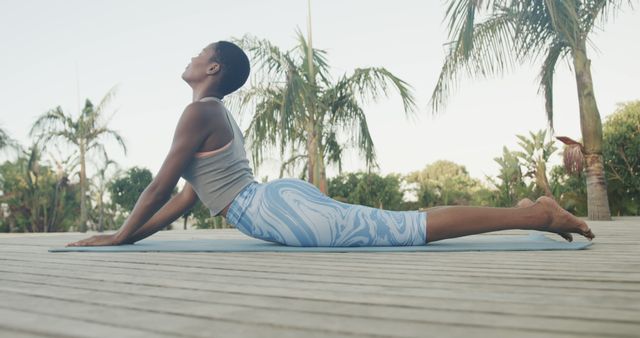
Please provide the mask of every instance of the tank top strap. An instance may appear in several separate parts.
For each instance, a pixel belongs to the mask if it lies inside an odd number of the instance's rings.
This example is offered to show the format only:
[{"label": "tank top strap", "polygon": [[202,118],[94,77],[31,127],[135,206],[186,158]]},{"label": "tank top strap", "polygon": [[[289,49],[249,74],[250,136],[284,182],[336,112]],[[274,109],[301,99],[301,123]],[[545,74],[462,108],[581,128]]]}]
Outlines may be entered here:
[{"label": "tank top strap", "polygon": [[214,101],[218,102],[224,105],[224,102],[220,99],[219,98],[210,96],[211,97],[204,97],[198,100],[199,102]]}]

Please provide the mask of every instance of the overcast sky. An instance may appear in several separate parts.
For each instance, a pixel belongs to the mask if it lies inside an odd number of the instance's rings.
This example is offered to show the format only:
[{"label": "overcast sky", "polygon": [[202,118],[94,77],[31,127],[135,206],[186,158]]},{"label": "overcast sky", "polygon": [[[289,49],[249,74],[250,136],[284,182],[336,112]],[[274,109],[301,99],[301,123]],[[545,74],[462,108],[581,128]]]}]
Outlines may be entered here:
[{"label": "overcast sky", "polygon": [[[306,0],[220,1],[99,1],[74,0],[58,1],[0,0],[0,126],[25,145],[29,143],[28,131],[38,115],[59,105],[66,111],[77,113],[80,98],[98,102],[115,84],[119,87],[111,108],[116,112],[109,125],[124,136],[130,151],[126,156],[110,142],[109,149],[112,156],[125,168],[136,165],[150,168],[155,174],[166,155],[178,117],[191,99],[191,90],[179,77],[191,58],[210,42],[249,34],[268,39],[285,49],[295,45],[295,28],[306,29]],[[333,75],[337,77],[358,67],[375,66],[385,67],[412,85],[420,108],[415,119],[406,119],[398,96],[367,103],[365,109],[378,156],[381,173],[408,173],[440,159],[447,159],[466,166],[474,178],[497,174],[498,166],[492,159],[501,155],[503,146],[516,148],[516,135],[547,128],[543,99],[536,91],[539,62],[521,67],[502,78],[481,80],[463,78],[444,110],[433,117],[428,102],[442,64],[447,40],[443,19],[445,7],[442,1],[408,1],[323,0],[312,3],[314,46],[327,51]],[[596,96],[603,119],[614,111],[617,103],[639,99],[640,59],[640,12],[626,9],[591,36],[597,50],[589,49]],[[556,134],[580,139],[579,116],[574,76],[565,62],[558,67],[555,79]],[[275,178],[278,159],[274,157],[256,176]],[[345,171],[364,169],[362,160],[346,158]],[[249,116],[238,121],[245,127]]]}]

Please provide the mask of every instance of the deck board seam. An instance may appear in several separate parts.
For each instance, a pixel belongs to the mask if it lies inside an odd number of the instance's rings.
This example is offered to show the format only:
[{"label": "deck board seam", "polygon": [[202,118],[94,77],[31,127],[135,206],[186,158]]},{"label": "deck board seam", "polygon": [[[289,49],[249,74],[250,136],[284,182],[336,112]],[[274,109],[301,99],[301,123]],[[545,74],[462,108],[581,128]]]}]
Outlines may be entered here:
[{"label": "deck board seam", "polygon": [[[374,303],[350,302],[343,301],[341,303],[366,306],[378,306],[430,310],[456,312],[481,313],[486,313],[498,315],[506,315],[518,317],[528,317],[557,319],[557,316],[507,313],[509,312],[463,309],[456,309],[452,310],[426,306],[418,307],[409,305],[405,306],[396,304],[392,305],[385,305]],[[273,310],[278,308],[262,306],[250,306],[230,302],[210,301],[205,301],[193,299],[184,299],[176,297],[154,295],[153,297],[163,298],[169,300],[176,300],[195,303],[227,305],[268,310]],[[607,319],[605,320],[594,318],[585,319],[584,317],[575,317],[567,316],[562,318],[577,320],[599,321],[603,323],[640,324],[640,321],[615,320]],[[141,295],[129,292],[105,290],[87,287],[74,286],[74,288],[90,291],[96,291],[121,295],[131,295],[145,297],[152,297],[149,295]],[[274,298],[282,298],[298,300],[311,300],[319,302],[336,303],[333,299],[331,301],[297,297],[271,296]],[[15,280],[9,280],[7,281],[19,282],[27,284],[44,285],[52,285],[58,287],[65,287],[61,284],[52,284],[29,281]],[[337,313],[303,310],[294,310],[297,312],[304,312],[329,315],[337,315]],[[5,290],[0,287],[0,292],[15,293],[39,297],[46,297],[44,296],[34,295],[24,292]],[[379,319],[386,319],[379,317],[374,317],[358,315],[352,315],[350,316],[356,318]],[[395,321],[420,322],[420,321],[411,320],[391,319],[391,321]],[[248,294],[237,292],[224,292],[229,293],[251,296],[253,294]],[[433,322],[439,324],[448,325],[452,324],[441,322]],[[64,298],[56,298],[50,296],[52,299],[65,300]],[[293,310],[281,309],[284,311],[291,311]],[[436,299],[442,297],[432,297]],[[73,302],[75,300],[67,300]]]}]

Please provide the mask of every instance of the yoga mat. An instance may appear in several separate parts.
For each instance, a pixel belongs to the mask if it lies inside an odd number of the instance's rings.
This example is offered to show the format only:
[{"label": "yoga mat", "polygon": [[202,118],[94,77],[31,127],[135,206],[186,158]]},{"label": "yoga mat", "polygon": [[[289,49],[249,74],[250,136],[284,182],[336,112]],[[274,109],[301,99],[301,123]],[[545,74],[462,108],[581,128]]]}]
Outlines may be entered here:
[{"label": "yoga mat", "polygon": [[559,241],[549,238],[537,231],[524,236],[514,236],[496,235],[477,237],[465,237],[449,239],[438,241],[421,246],[354,247],[295,247],[282,245],[251,238],[243,239],[208,239],[172,240],[146,239],[131,245],[84,247],[67,247],[51,248],[48,252],[395,252],[448,251],[518,251],[541,250],[571,250],[584,249],[593,243],[578,241],[573,242]]}]

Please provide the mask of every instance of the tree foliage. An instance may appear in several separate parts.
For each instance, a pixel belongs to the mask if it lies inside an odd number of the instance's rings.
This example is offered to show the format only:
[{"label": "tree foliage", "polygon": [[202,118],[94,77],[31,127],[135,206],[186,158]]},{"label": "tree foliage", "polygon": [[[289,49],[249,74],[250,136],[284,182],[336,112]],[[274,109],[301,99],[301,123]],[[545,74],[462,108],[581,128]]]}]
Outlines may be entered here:
[{"label": "tree foliage", "polygon": [[483,77],[494,76],[510,70],[516,66],[532,62],[540,62],[539,91],[543,93],[548,123],[553,129],[553,96],[554,74],[558,63],[566,59],[572,63],[577,87],[581,129],[587,167],[586,179],[593,183],[587,185],[589,197],[589,218],[596,220],[610,220],[610,211],[605,181],[605,171],[603,163],[602,146],[603,141],[601,120],[594,92],[590,61],[587,56],[587,43],[594,28],[605,22],[625,4],[631,5],[632,0],[471,0],[449,0],[446,15],[450,41],[448,51],[437,82],[431,97],[431,105],[434,111],[441,110],[461,71],[472,77]]},{"label": "tree foliage", "polygon": [[406,180],[408,183],[417,185],[416,192],[418,196],[421,206],[426,207],[449,205],[485,205],[489,203],[488,201],[475,198],[477,196],[486,196],[487,189],[477,180],[470,177],[466,167],[447,160],[440,160],[426,166],[423,170],[411,173],[407,175]]},{"label": "tree foliage", "polygon": [[526,184],[522,171],[520,159],[517,152],[511,151],[505,146],[501,157],[493,158],[500,165],[499,172],[496,178],[486,177],[496,188],[494,200],[495,207],[513,207],[521,198],[533,198],[535,197],[533,192],[534,188],[532,184]]},{"label": "tree foliage", "polygon": [[126,146],[120,134],[108,127],[109,118],[104,117],[108,105],[116,93],[111,89],[96,107],[88,98],[81,112],[77,117],[66,113],[59,106],[46,112],[37,118],[32,127],[30,134],[38,137],[40,144],[47,146],[50,141],[63,141],[73,146],[77,152],[78,160],[80,166],[81,210],[79,221],[81,231],[86,231],[88,216],[87,196],[89,189],[86,171],[87,167],[86,159],[89,154],[97,150],[103,152],[104,158],[108,158],[103,142],[106,137],[114,138],[126,153]]},{"label": "tree foliage", "polygon": [[391,174],[384,176],[374,173],[357,172],[344,174],[334,177],[328,181],[328,195],[336,200],[351,204],[355,204],[362,205],[389,210],[403,210],[403,191],[401,187],[401,175]]},{"label": "tree foliage", "polygon": [[516,135],[521,151],[516,151],[515,153],[521,161],[520,165],[525,169],[523,176],[532,179],[537,189],[536,194],[539,195],[553,196],[547,177],[547,168],[546,164],[554,152],[558,149],[554,144],[553,140],[546,142],[546,131],[542,130],[536,132],[529,132],[530,139],[523,135]]},{"label": "tree foliage", "polygon": [[298,31],[298,44],[290,50],[283,50],[268,41],[249,36],[244,37],[237,42],[251,54],[257,74],[257,83],[240,92],[240,108],[251,108],[252,119],[246,135],[251,144],[253,164],[257,167],[263,162],[264,154],[276,149],[283,159],[281,173],[300,164],[304,167],[302,175],[326,193],[326,165],[337,165],[340,169],[343,151],[348,148],[356,149],[364,160],[367,167],[372,168],[377,165],[374,147],[362,105],[367,100],[374,100],[389,94],[391,90],[397,91],[402,99],[405,113],[415,111],[415,103],[409,85],[386,69],[380,67],[358,68],[352,74],[340,76],[336,81],[332,81],[325,51],[310,47],[302,34]]},{"label": "tree foliage", "polygon": [[0,212],[0,232],[45,232],[68,231],[73,229],[79,209],[79,188],[77,184],[72,184],[64,173],[58,172],[46,164],[42,163],[40,149],[34,145],[12,162],[7,161],[0,166],[0,204],[2,208]]},{"label": "tree foliage", "polygon": [[584,173],[581,172],[576,174],[569,173],[564,166],[554,166],[551,171],[550,176],[550,186],[554,197],[559,204],[565,209],[578,216],[587,216],[587,194]]},{"label": "tree foliage", "polygon": [[147,187],[151,182],[153,178],[151,171],[145,168],[136,167],[132,167],[121,177],[116,179],[108,185],[108,188],[112,201],[128,213],[132,211],[140,195]]},{"label": "tree foliage", "polygon": [[195,221],[193,226],[199,229],[213,229],[232,228],[232,226],[226,222],[223,216],[211,216],[210,211],[207,207],[203,205],[199,200],[191,211],[191,215]]},{"label": "tree foliage", "polygon": [[612,213],[620,215],[640,215],[640,100],[619,105],[614,114],[610,115],[606,120],[603,126],[603,149],[607,176],[609,196],[611,203]]},{"label": "tree foliage", "polygon": [[549,123],[553,127],[553,77],[557,64],[568,56],[573,56],[576,50],[582,49],[590,34],[597,25],[604,23],[618,11],[623,3],[630,5],[633,1],[627,0],[565,0],[551,1],[529,0],[449,0],[446,12],[446,19],[449,39],[448,52],[431,99],[433,110],[440,110],[454,87],[461,72],[471,77],[484,77],[500,75],[515,68],[519,64],[524,64],[534,61],[542,61],[539,74],[540,90],[545,99],[545,106]]}]

